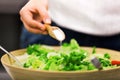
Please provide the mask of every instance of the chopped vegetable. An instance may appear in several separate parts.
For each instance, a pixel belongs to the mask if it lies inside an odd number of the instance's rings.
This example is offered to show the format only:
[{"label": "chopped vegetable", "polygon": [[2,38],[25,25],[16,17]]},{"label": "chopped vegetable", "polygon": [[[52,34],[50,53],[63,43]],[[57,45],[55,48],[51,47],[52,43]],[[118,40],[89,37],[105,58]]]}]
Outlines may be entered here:
[{"label": "chopped vegetable", "polygon": [[96,52],[96,47],[94,45],[92,53],[93,54],[97,53]]},{"label": "chopped vegetable", "polygon": [[116,60],[113,60],[111,61],[112,65],[120,65],[120,61]]},{"label": "chopped vegetable", "polygon": [[96,54],[96,47],[93,47],[93,51],[91,53],[93,54],[89,55],[89,53],[87,51],[81,48],[75,39],[71,39],[70,43],[63,43],[61,47],[59,48],[61,49],[56,49],[48,47],[38,44],[30,45],[27,49],[27,53],[29,56],[26,62],[24,63],[24,67],[27,68],[37,69],[44,70],[62,71],[68,71],[85,70],[92,70],[97,69],[91,62],[90,58],[92,57],[90,56],[95,56],[100,60],[100,64],[101,63],[103,68],[112,67],[112,65],[110,59],[110,55],[107,53],[103,54],[105,55],[100,56]]}]

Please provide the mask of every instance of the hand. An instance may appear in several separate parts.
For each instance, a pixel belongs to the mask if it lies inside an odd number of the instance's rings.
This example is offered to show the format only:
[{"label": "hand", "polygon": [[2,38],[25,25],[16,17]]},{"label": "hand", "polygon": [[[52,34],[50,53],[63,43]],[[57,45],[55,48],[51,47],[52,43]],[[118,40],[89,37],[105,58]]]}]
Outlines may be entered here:
[{"label": "hand", "polygon": [[44,26],[45,22],[46,24],[50,24],[51,22],[51,20],[48,14],[48,10],[47,12],[48,6],[48,0],[30,0],[20,11],[20,13],[21,19],[26,29],[30,32],[37,34],[47,34],[46,27]]}]

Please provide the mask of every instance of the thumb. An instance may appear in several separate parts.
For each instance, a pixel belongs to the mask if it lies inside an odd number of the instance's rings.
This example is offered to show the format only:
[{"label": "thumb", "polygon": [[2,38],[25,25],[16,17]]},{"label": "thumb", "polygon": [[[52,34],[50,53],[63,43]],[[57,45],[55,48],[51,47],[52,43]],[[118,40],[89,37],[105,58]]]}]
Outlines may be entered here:
[{"label": "thumb", "polygon": [[43,19],[43,22],[46,24],[51,24],[51,20],[50,17],[47,17]]},{"label": "thumb", "polygon": [[51,24],[51,19],[48,13],[48,10],[45,8],[41,8],[41,10],[38,10],[39,13],[42,19],[45,24]]}]

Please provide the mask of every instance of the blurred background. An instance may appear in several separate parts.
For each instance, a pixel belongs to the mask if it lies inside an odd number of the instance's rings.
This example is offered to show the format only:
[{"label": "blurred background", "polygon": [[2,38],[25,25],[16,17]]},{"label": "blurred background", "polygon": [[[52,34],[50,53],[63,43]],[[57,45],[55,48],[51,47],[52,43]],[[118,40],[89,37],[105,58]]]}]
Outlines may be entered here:
[{"label": "blurred background", "polygon": [[[0,0],[0,45],[2,46],[9,51],[10,51],[14,50],[19,49],[19,45],[20,35],[22,22],[20,20],[19,11],[24,5],[28,0]],[[4,56],[4,52],[0,50],[0,59],[3,54]],[[0,63],[0,70],[2,70],[1,68],[3,68],[1,64],[1,61]]]}]

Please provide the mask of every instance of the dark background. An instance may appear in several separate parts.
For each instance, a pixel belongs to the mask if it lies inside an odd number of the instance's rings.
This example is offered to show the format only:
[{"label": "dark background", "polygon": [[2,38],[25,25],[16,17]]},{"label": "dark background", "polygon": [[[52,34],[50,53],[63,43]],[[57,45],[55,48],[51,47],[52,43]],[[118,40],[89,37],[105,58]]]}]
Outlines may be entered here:
[{"label": "dark background", "polygon": [[[0,0],[0,45],[2,46],[9,51],[11,51],[21,48],[19,47],[20,35],[22,22],[20,20],[19,10],[24,6],[27,1],[28,0]],[[1,63],[1,60],[0,63],[0,80],[11,80],[10,78],[3,67]],[[1,49],[0,51],[0,59],[1,57],[1,56],[5,54]]]}]

